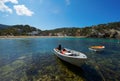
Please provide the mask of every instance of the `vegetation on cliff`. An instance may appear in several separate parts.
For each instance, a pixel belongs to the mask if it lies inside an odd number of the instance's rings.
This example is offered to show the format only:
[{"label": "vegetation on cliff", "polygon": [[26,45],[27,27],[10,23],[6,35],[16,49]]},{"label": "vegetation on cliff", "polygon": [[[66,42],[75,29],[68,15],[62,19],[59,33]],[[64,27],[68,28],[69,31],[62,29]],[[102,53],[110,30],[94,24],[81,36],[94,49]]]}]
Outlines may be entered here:
[{"label": "vegetation on cliff", "polygon": [[120,22],[113,22],[111,23],[103,24],[95,25],[87,27],[80,28],[78,27],[73,27],[69,28],[71,27],[67,28],[69,27],[66,28],[66,27],[54,29],[52,30],[45,30],[43,31],[34,27],[32,27],[28,25],[12,25],[14,26],[2,25],[0,23],[0,36],[9,35],[19,36],[22,35],[27,35],[32,36],[30,35],[45,36],[84,36],[89,37],[104,38],[120,38]]},{"label": "vegetation on cliff", "polygon": [[0,30],[0,36],[11,35],[15,36],[26,35],[39,35],[39,33],[41,30],[34,27],[30,27],[29,25],[12,25],[14,26],[2,27]]}]

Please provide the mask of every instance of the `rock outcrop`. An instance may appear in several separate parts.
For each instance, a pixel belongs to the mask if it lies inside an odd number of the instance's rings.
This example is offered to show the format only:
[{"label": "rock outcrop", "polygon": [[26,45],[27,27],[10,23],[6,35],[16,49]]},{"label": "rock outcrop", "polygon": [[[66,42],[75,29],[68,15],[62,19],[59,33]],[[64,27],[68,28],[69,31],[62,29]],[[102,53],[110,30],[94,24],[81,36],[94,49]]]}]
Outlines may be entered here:
[{"label": "rock outcrop", "polygon": [[88,37],[101,38],[113,38],[120,39],[120,31],[112,29],[108,30],[110,31],[104,30],[102,33],[98,31],[99,32],[90,32],[92,33],[87,36]]}]

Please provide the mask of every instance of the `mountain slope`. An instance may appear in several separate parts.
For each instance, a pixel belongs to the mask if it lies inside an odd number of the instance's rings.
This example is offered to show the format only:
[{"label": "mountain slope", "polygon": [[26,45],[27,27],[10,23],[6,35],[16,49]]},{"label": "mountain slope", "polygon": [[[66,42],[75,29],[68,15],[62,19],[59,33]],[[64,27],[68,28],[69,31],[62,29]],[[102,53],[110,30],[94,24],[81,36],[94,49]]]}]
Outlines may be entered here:
[{"label": "mountain slope", "polygon": [[[7,27],[6,25],[6,28],[3,28],[0,30],[0,34],[1,36],[6,35],[12,35],[16,36],[23,35],[38,35],[41,31],[41,30],[34,27],[32,27],[28,25],[12,25],[14,26],[9,26]],[[5,27],[4,25],[3,27]]]},{"label": "mountain slope", "polygon": [[42,35],[47,35],[62,36],[84,36],[88,37],[101,38],[120,38],[120,22],[111,22],[113,23],[101,24],[92,26],[81,28],[75,28],[77,27],[69,28],[60,28],[52,30],[48,30],[42,32],[45,33]]},{"label": "mountain slope", "polygon": [[88,37],[101,38],[120,38],[120,22],[113,22],[111,23],[103,24],[95,25],[87,27],[82,28],[76,27],[71,27],[73,28],[69,27],[70,28],[66,27],[68,28],[62,27],[64,28],[59,28],[51,30],[47,30],[43,31],[34,27],[32,27],[28,25],[12,25],[14,26],[2,25],[0,24],[1,29],[0,30],[0,36],[5,35],[12,35],[16,36],[23,35],[32,35],[47,36],[84,36]]},{"label": "mountain slope", "polygon": [[4,29],[9,27],[11,26],[0,24],[0,29]]}]

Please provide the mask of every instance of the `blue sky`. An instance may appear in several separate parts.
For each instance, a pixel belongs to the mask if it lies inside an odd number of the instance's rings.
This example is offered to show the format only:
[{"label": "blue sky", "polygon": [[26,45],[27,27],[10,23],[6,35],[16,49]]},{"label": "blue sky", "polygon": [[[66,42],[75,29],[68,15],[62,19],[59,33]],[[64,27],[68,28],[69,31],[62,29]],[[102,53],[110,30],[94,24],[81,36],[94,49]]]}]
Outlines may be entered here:
[{"label": "blue sky", "polygon": [[26,24],[36,27],[43,30],[49,29],[53,29],[63,27],[82,27],[95,25],[105,23],[120,21],[120,0],[0,0],[0,24],[12,25],[21,24],[25,25]]}]

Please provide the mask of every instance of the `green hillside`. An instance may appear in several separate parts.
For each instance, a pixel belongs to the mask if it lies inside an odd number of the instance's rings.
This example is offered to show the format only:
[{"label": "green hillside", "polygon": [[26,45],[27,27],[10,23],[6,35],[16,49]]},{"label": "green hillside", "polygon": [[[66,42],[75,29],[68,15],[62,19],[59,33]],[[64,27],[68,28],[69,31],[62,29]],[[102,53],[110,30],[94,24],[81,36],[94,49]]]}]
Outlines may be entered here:
[{"label": "green hillside", "polygon": [[[114,22],[110,23],[104,24],[95,25],[87,27],[80,28],[78,27],[64,27],[51,30],[44,30],[44,31],[28,25],[15,25],[7,27],[6,28],[0,27],[0,36],[10,35],[17,36],[23,35],[27,35],[32,36],[30,35],[45,36],[84,36],[88,37],[101,38],[120,38],[120,22]],[[2,26],[6,26],[8,25],[4,25]]]},{"label": "green hillside", "polygon": [[41,30],[34,27],[30,27],[29,25],[12,25],[14,26],[9,26],[5,28],[1,27],[3,28],[0,28],[0,36],[12,35],[13,36],[27,35],[40,35],[38,34],[42,31]]}]

